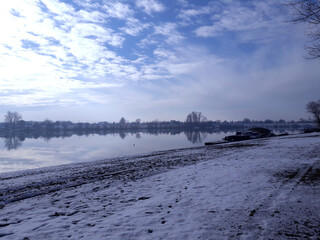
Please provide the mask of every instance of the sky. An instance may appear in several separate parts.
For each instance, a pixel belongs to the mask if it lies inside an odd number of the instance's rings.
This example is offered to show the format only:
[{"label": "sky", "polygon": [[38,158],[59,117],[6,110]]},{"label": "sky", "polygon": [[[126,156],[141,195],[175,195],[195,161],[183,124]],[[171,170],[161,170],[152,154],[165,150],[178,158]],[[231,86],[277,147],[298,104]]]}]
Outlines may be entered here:
[{"label": "sky", "polygon": [[304,108],[308,102],[319,99],[320,81],[320,62],[316,60],[306,60],[304,47],[308,44],[304,26],[286,22],[290,17],[290,11],[278,0],[259,1],[237,0],[206,1],[201,0],[116,0],[12,0],[0,2],[0,122],[7,111],[17,111],[21,113],[24,120],[66,120],[87,122],[118,121],[123,117],[132,122],[139,118],[143,121],[162,120],[185,120],[188,112],[199,111],[210,120],[240,120],[247,118],[257,120],[274,119],[296,120],[309,117]]}]

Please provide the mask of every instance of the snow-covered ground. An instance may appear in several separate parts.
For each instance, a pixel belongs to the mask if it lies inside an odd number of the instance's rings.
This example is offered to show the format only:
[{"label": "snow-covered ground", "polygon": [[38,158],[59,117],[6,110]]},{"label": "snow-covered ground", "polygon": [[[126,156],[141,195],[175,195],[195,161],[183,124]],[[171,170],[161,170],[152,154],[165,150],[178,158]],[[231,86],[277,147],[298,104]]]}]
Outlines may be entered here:
[{"label": "snow-covered ground", "polygon": [[304,134],[299,135],[233,143],[204,147],[158,152],[143,156],[137,156],[18,172],[0,174],[0,239],[164,239],[320,239],[320,134]]}]

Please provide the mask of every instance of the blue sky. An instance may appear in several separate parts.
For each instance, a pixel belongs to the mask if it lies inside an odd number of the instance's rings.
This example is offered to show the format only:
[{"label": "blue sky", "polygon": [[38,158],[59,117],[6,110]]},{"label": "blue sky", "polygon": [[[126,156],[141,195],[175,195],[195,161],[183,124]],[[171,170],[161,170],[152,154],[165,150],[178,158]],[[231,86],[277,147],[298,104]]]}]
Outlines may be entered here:
[{"label": "blue sky", "polygon": [[242,1],[228,0],[214,1],[192,0],[138,0],[134,1],[118,0],[12,0],[2,1],[0,9],[0,117],[9,110],[21,112],[25,120],[42,120],[47,119],[98,122],[96,121],[118,121],[122,116],[131,121],[141,117],[142,121],[177,119],[184,120],[190,111],[200,111],[210,120],[241,120],[246,117],[257,120],[272,119],[297,120],[302,117],[307,118],[305,108],[306,102],[319,99],[320,81],[320,66],[318,61],[311,61],[304,58],[304,46],[308,43],[302,26],[284,22],[289,18],[289,11],[278,0],[258,1]]}]

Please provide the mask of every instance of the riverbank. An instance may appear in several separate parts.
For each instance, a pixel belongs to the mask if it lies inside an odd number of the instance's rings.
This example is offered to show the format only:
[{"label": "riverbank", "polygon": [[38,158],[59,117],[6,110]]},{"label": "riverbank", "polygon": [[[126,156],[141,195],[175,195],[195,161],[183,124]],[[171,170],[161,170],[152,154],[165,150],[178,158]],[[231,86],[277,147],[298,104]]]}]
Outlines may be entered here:
[{"label": "riverbank", "polygon": [[320,211],[318,207],[318,199],[320,192],[320,134],[303,134],[299,135],[264,139],[213,146],[156,152],[152,154],[86,163],[67,165],[42,169],[0,174],[0,238],[5,239],[152,239],[255,239],[259,238],[284,239],[308,237],[314,239],[320,238]]}]

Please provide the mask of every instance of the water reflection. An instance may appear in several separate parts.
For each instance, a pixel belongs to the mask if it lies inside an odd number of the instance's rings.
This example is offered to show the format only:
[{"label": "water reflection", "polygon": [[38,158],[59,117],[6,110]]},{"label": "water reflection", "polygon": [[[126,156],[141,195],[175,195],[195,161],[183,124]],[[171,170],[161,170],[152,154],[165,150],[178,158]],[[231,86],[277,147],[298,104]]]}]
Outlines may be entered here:
[{"label": "water reflection", "polygon": [[15,150],[21,147],[22,145],[22,141],[25,139],[20,139],[16,136],[10,136],[6,138],[5,138],[4,142],[4,146],[8,151],[13,150]]},{"label": "water reflection", "polygon": [[165,134],[166,135],[178,135],[184,133],[188,141],[194,144],[201,143],[207,138],[207,134],[215,133],[220,134],[220,132],[207,131],[207,132],[196,130],[198,131],[185,131],[177,129],[171,130],[151,129],[153,130],[141,131],[102,131],[104,130],[98,131],[48,131],[39,133],[39,132],[21,132],[16,135],[12,134],[8,135],[0,136],[4,138],[4,145],[7,150],[12,150],[17,149],[22,146],[22,142],[26,139],[43,139],[45,143],[49,143],[52,138],[67,138],[71,137],[75,135],[79,136],[83,136],[90,137],[88,136],[98,135],[102,136],[111,135],[115,137],[118,136],[124,140],[130,135],[135,136],[136,139],[141,139],[141,134],[145,134],[152,135],[156,136]]},{"label": "water reflection", "polygon": [[136,133],[135,137],[138,139],[142,138],[141,137],[141,134],[140,133]]},{"label": "water reflection", "polygon": [[204,139],[208,138],[207,137],[207,133],[206,132],[196,131],[189,131],[185,132],[185,134],[189,142],[192,142],[194,144],[198,143],[202,143]]},{"label": "water reflection", "polygon": [[113,131],[108,132],[104,131],[91,132],[87,131],[80,132],[68,131],[39,133],[25,132],[24,133],[0,135],[0,140],[2,144],[0,146],[0,173],[21,170],[65,164],[91,161],[111,158],[137,154],[143,154],[158,151],[198,146],[203,146],[205,141],[217,141],[228,135],[234,134],[234,132],[214,131],[201,131],[197,130],[189,131],[176,130],[170,131],[153,129],[152,131],[123,131],[119,132]]},{"label": "water reflection", "polygon": [[123,131],[121,131],[120,130],[119,135],[121,138],[121,139],[125,139],[126,135],[127,134]]},{"label": "water reflection", "polygon": [[227,133],[232,135],[235,131],[225,131],[209,130],[205,131],[197,130],[192,130],[188,131],[179,129],[149,129],[147,130],[137,131],[133,130],[109,131],[103,130],[81,131],[66,130],[68,131],[56,131],[34,132],[20,132],[16,135],[13,133],[2,135],[0,133],[0,138],[4,138],[4,147],[8,150],[15,150],[20,148],[22,144],[25,139],[43,139],[45,143],[49,143],[53,138],[70,138],[73,136],[84,136],[88,137],[95,136],[106,136],[108,135],[114,137],[119,136],[123,140],[130,136],[134,136],[138,140],[142,138],[142,134],[146,135],[159,136],[167,135],[168,136],[175,136],[179,135],[184,134],[188,142],[192,143],[194,145],[199,145],[203,143],[208,137],[208,135],[221,135],[221,139],[214,139],[217,140],[221,140]]}]

